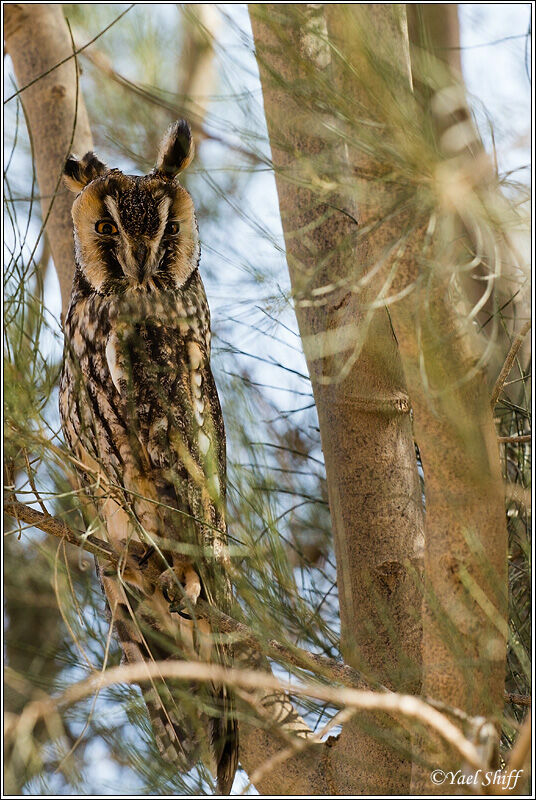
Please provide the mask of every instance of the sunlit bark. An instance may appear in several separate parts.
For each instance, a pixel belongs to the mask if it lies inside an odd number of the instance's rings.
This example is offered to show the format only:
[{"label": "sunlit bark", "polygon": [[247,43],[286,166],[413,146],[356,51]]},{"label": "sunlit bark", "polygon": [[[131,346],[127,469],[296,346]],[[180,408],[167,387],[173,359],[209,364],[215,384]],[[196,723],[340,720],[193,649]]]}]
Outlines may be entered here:
[{"label": "sunlit bark", "polygon": [[[61,178],[65,161],[71,152],[81,155],[92,149],[93,144],[86,109],[78,88],[77,61],[71,57],[74,49],[61,5],[40,4],[5,4],[4,9],[4,29],[6,49],[11,58],[31,138],[43,217],[61,290],[63,315],[65,315],[70,298],[74,265],[74,255],[71,216],[72,196],[64,187]],[[65,59],[69,59],[59,67],[55,66]]]},{"label": "sunlit bark", "polygon": [[[422,508],[407,391],[401,361],[386,309],[382,305],[371,311],[368,304],[375,298],[369,290],[352,290],[362,277],[373,237],[358,237],[359,209],[347,192],[349,163],[333,132],[338,119],[320,111],[322,80],[338,80],[326,41],[325,19],[306,6],[277,5],[249,6],[260,73],[295,308],[314,393],[324,453],[335,548],[344,659],[392,687],[418,690],[420,629],[419,598],[419,559],[422,542]],[[347,723],[331,753],[330,777],[339,794],[370,793],[401,794],[409,789],[409,765],[395,749],[370,732],[375,725],[385,725],[385,719],[360,719]],[[378,20],[397,24],[391,7],[376,6]],[[404,737],[389,723],[392,737],[403,747]],[[334,15],[340,13],[339,4],[332,6]]]}]

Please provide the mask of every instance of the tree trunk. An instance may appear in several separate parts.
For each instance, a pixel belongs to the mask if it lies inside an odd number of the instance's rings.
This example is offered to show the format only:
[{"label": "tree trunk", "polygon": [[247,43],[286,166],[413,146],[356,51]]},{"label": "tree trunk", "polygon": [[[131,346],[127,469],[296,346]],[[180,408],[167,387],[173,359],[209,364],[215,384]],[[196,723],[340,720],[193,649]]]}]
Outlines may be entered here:
[{"label": "tree trunk", "polygon": [[41,200],[42,215],[60,285],[64,317],[69,303],[74,269],[74,254],[71,215],[72,195],[63,186],[61,178],[65,161],[71,152],[81,155],[92,149],[93,144],[86,111],[80,92],[77,99],[77,69],[75,57],[54,69],[58,63],[72,55],[73,47],[61,5],[5,4],[4,9],[4,30],[6,50],[11,57],[30,134]]},{"label": "tree trunk", "polygon": [[[386,308],[370,308],[371,292],[352,290],[362,277],[370,241],[358,236],[355,201],[347,182],[348,166],[339,137],[328,132],[336,126],[336,118],[321,111],[322,97],[316,91],[326,81],[336,80],[329,50],[325,45],[325,20],[315,7],[265,4],[250,8],[295,307],[318,413],[327,478],[337,566],[343,656],[347,662],[393,688],[415,692],[419,686],[420,615],[419,561],[422,544],[422,505],[405,378]],[[372,715],[347,722],[331,751],[330,774],[337,794],[403,794],[409,791],[410,765],[400,752],[409,748],[407,738],[392,722]],[[373,728],[387,727],[390,741],[383,741],[373,733]],[[307,78],[312,78],[313,92],[308,94]]]},{"label": "tree trunk", "polygon": [[[411,212],[393,214],[393,198],[389,187],[371,179],[382,172],[374,156],[356,157],[354,167],[362,203],[360,221],[363,226],[378,225],[383,233],[369,239],[371,247],[367,270],[383,260],[385,266],[377,273],[376,291],[394,268],[390,291],[398,299],[389,306],[411,395],[416,437],[423,462],[426,497],[425,556],[425,598],[423,624],[423,694],[460,708],[470,715],[493,716],[502,708],[505,670],[506,614],[506,557],[507,539],[499,457],[483,363],[478,362],[482,350],[473,325],[462,317],[449,289],[455,264],[460,262],[465,242],[460,221],[471,217],[462,203],[459,216],[447,207],[438,207],[439,218],[428,253],[425,249],[426,216],[420,221],[411,218]],[[370,85],[377,86],[376,70],[359,55],[365,53],[365,43],[377,40],[380,32],[385,53],[399,77],[391,76],[388,90],[396,92],[402,107],[410,89],[407,73],[408,42],[402,26],[383,26],[376,6],[360,6],[360,25],[353,23],[350,6],[327,12],[336,17],[338,66],[346,76],[346,91],[361,108],[368,108],[369,120],[389,127],[389,114],[379,118],[369,96]],[[428,741],[431,765],[416,769],[412,790],[419,794],[432,792],[430,766],[452,768],[452,762],[436,741]],[[488,197],[489,185],[479,186],[482,151],[464,153],[464,165],[474,179],[470,190]],[[401,252],[388,256],[390,245],[406,241]],[[459,161],[444,165],[455,176]]]}]

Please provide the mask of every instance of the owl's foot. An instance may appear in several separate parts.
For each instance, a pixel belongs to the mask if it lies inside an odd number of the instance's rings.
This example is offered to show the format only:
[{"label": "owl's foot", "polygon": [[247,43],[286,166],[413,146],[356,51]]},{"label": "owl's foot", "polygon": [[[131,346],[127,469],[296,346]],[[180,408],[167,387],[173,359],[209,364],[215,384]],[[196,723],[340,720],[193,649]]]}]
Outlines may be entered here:
[{"label": "owl's foot", "polygon": [[197,573],[189,563],[177,565],[166,570],[159,577],[158,581],[164,597],[169,604],[169,609],[170,613],[177,613],[182,617],[186,619],[191,619],[191,615],[187,612],[197,603],[201,590],[201,585],[199,577]]}]

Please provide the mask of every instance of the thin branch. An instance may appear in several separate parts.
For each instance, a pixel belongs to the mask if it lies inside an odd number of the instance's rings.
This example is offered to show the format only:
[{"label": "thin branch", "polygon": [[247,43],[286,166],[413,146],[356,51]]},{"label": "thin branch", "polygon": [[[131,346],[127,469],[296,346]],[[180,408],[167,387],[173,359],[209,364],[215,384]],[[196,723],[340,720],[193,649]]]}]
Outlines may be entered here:
[{"label": "thin branch", "polygon": [[34,478],[34,474],[32,469],[30,463],[27,451],[25,447],[23,450],[25,459],[28,478],[30,486],[44,514],[48,512],[41,498],[36,486]]},{"label": "thin branch", "polygon": [[515,693],[505,692],[505,700],[508,702],[516,705],[530,707],[531,705],[531,697]]},{"label": "thin branch", "polygon": [[510,755],[508,762],[508,770],[510,771],[518,769],[522,770],[528,757],[530,759],[531,743],[531,734],[532,730],[531,721],[531,714],[530,711],[527,715]]},{"label": "thin branch", "polygon": [[526,39],[528,34],[524,32],[524,34],[513,35],[507,36],[494,40],[488,42],[484,42],[478,43],[471,45],[455,46],[440,48],[442,50],[460,50],[464,51],[474,49],[492,46],[503,43],[507,41],[519,39],[521,38]]},{"label": "thin branch", "polygon": [[[272,638],[265,642],[260,639],[244,624],[228,616],[202,600],[198,600],[197,605],[201,613],[215,623],[222,632],[239,635],[241,643],[253,649],[264,651],[267,656],[279,662],[284,662],[300,668],[309,670],[346,686],[356,688],[369,688],[373,682],[366,680],[360,672],[349,666],[329,657],[313,654],[301,648],[287,646]],[[375,688],[384,691],[390,691],[376,683]]]},{"label": "thin branch", "polygon": [[506,436],[498,437],[498,443],[510,443],[519,444],[524,443],[531,442],[532,438],[531,433],[526,435],[522,435]]},{"label": "thin branch", "polygon": [[[474,746],[448,718],[417,697],[389,692],[376,692],[340,687],[332,687],[310,682],[301,684],[276,679],[272,674],[253,670],[228,669],[216,664],[165,660],[121,665],[93,675],[71,686],[60,696],[31,702],[27,705],[10,732],[13,737],[19,729],[22,734],[28,735],[37,720],[70,706],[106,687],[118,683],[137,683],[165,678],[187,681],[212,682],[241,687],[252,690],[261,688],[289,694],[315,698],[339,707],[354,708],[365,711],[379,711],[416,721],[431,729],[460,754],[462,759],[476,769],[485,769]],[[9,683],[11,670],[6,670],[6,679]]]},{"label": "thin branch", "polygon": [[532,321],[528,320],[523,326],[512,342],[511,346],[503,366],[492,391],[490,403],[493,410],[497,402],[506,380],[511,370],[518,352],[523,342],[524,338],[530,329]]}]

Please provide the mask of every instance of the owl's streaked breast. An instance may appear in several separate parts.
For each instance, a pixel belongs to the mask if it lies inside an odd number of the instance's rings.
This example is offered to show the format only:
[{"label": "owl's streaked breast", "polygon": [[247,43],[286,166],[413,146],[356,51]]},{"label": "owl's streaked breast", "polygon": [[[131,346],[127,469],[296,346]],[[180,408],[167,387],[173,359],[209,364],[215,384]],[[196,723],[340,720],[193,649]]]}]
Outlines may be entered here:
[{"label": "owl's streaked breast", "polygon": [[[182,386],[192,382],[191,372],[199,373],[200,360],[207,361],[210,347],[209,310],[201,280],[196,271],[182,291],[151,292],[134,290],[117,295],[86,294],[75,291],[66,322],[66,356],[60,391],[61,410],[69,431],[75,426],[82,443],[87,446],[94,444],[96,428],[103,429],[108,438],[116,439],[118,435],[110,436],[109,428],[122,429],[123,433],[135,431],[143,439],[148,437],[151,426],[171,411],[170,400],[175,396],[179,402]],[[118,452],[111,446],[100,453],[93,453],[115,469],[118,465]],[[192,361],[192,345],[197,345],[196,356]]]}]

